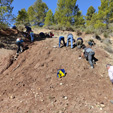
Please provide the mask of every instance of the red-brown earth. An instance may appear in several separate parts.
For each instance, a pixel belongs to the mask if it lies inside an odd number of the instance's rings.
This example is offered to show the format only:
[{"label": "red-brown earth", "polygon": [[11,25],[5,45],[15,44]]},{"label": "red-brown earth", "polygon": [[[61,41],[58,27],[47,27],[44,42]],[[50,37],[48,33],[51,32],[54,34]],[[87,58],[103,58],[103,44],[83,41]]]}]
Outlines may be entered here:
[{"label": "red-brown earth", "polygon": [[[0,113],[113,113],[113,104],[109,102],[113,99],[113,87],[109,79],[106,67],[105,67],[108,62],[113,64],[113,60],[112,54],[107,52],[104,48],[104,44],[99,41],[94,39],[97,44],[92,48],[95,52],[95,56],[98,60],[97,64],[96,64],[94,69],[91,69],[89,63],[84,59],[78,59],[79,55],[80,55],[82,50],[78,50],[77,48],[71,49],[70,45],[69,47],[58,48],[58,38],[48,38],[38,41],[36,41],[29,45],[29,49],[20,54],[18,58],[14,62],[10,63],[12,57],[16,51],[14,50],[10,50],[6,52],[0,52],[0,69],[5,68],[1,71],[0,78]],[[67,73],[65,77],[61,78],[57,77],[57,69],[65,69],[66,73]],[[86,44],[89,36],[91,35],[85,35],[81,37],[83,37]],[[55,34],[57,37],[59,35]]]}]

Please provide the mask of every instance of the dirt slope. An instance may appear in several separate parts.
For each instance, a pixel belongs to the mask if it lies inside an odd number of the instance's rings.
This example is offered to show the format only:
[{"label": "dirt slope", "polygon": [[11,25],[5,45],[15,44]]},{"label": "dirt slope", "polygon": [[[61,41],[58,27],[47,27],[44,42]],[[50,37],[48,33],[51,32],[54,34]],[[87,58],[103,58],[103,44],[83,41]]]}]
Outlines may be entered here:
[{"label": "dirt slope", "polygon": [[[85,59],[78,59],[79,54],[80,56],[81,51],[76,49],[77,48],[71,49],[70,47],[56,48],[52,46],[58,46],[58,38],[51,38],[53,39],[48,39],[40,41],[37,41],[30,45],[28,50],[21,54],[15,62],[5,71],[0,75],[0,113],[113,113],[113,105],[109,101],[113,99],[113,93],[112,86],[109,80],[105,66],[109,61],[112,61],[112,57],[101,47],[97,44],[93,49],[96,53],[96,57],[99,61],[96,64],[94,69],[91,69],[88,63]],[[65,77],[61,78],[57,78],[57,69],[65,69],[66,73],[67,73]]]}]

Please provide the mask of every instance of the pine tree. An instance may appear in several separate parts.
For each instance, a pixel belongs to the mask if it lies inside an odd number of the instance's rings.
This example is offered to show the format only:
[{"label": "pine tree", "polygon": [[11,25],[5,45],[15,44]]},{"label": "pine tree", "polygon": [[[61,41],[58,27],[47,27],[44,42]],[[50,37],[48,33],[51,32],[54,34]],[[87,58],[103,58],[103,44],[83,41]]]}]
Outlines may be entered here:
[{"label": "pine tree", "polygon": [[16,24],[24,24],[24,26],[27,22],[28,24],[28,15],[26,10],[25,9],[24,7],[23,10],[22,8],[19,12],[18,10],[18,15],[16,20]]},{"label": "pine tree", "polygon": [[87,11],[86,18],[87,20],[91,20],[92,17],[96,10],[95,10],[93,6],[90,6]]},{"label": "pine tree", "polygon": [[54,17],[55,23],[58,24],[62,25],[63,26],[69,27],[71,25],[78,25],[77,22],[78,20],[78,23],[83,24],[84,24],[83,20],[84,20],[82,15],[80,11],[79,10],[78,5],[76,5],[76,1],[78,0],[58,0],[57,7]]},{"label": "pine tree", "polygon": [[[93,6],[91,6],[88,8],[88,10],[87,10],[87,14],[86,14],[86,24],[87,26],[90,26],[94,24],[92,23],[94,19],[94,16],[95,16],[95,11],[96,11]],[[93,17],[93,18],[92,18]],[[93,20],[92,20],[93,19]],[[91,20],[92,20],[92,21]]]},{"label": "pine tree", "polygon": [[53,14],[51,10],[51,8],[47,13],[45,19],[45,23],[44,21],[45,26],[48,26],[53,25],[53,21],[54,17],[53,19]]},{"label": "pine tree", "polygon": [[35,14],[33,6],[31,6],[28,8],[27,15],[28,13],[29,22],[30,24],[34,24],[35,23],[34,19],[35,21],[35,15],[34,17]]},{"label": "pine tree", "polygon": [[57,7],[57,9],[55,13],[55,21],[59,24],[66,26],[67,25],[71,25],[72,20],[74,11],[76,6],[76,1],[78,0],[58,0]]},{"label": "pine tree", "polygon": [[78,14],[74,16],[75,21],[74,25],[77,27],[84,26],[85,23],[84,16],[83,16],[81,11],[79,11],[76,13]]},{"label": "pine tree", "polygon": [[35,13],[34,17],[35,21],[36,22],[34,23],[39,25],[44,22],[44,20],[46,16],[46,14],[48,10],[48,5],[47,7],[46,3],[42,2],[42,0],[38,0],[34,3],[33,8]]},{"label": "pine tree", "polygon": [[8,25],[10,23],[14,16],[12,14],[13,7],[11,5],[13,1],[14,0],[0,0],[0,24],[7,24]]},{"label": "pine tree", "polygon": [[97,21],[98,24],[101,23],[106,24],[106,28],[108,28],[108,25],[111,21],[112,23],[113,17],[113,0],[101,0],[101,6],[99,8],[98,15],[98,19],[99,23]]}]

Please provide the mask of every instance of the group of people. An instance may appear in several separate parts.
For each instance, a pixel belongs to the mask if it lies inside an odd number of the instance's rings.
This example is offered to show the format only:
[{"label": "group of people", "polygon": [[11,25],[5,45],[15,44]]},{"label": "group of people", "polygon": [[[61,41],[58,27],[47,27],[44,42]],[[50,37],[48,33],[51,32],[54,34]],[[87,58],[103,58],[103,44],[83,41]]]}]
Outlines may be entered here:
[{"label": "group of people", "polygon": [[[83,50],[81,54],[81,57],[85,57],[88,62],[89,60],[89,63],[92,69],[93,67],[94,69],[94,64],[95,64],[97,59],[94,57],[95,53],[91,48],[89,48],[86,47],[83,43],[83,39],[81,37],[77,38],[77,39],[76,43],[74,39],[73,40],[73,35],[72,34],[68,34],[67,39],[67,43],[65,43],[65,40],[64,36],[60,36],[59,39],[59,48],[61,48],[61,41],[63,41],[63,46],[64,46],[68,47],[69,43],[70,40],[71,44],[71,48],[73,48],[73,43],[74,41],[76,46],[78,46],[76,47],[80,49],[81,47]],[[113,66],[111,64],[107,64],[106,67],[108,70],[108,74],[112,84],[113,84]],[[88,45],[91,47],[94,45],[95,45],[95,43],[91,38],[88,42]]]},{"label": "group of people", "polygon": [[[18,56],[20,52],[23,52],[23,42],[24,42],[22,38],[21,39],[20,37],[22,37],[22,34],[20,34],[19,33],[19,38],[16,39],[16,45],[18,46],[17,50],[17,54],[16,52],[17,56]],[[27,36],[30,36],[31,40],[32,43],[34,40],[34,34],[31,28],[32,27],[25,26],[26,30]],[[16,27],[15,25],[14,27]]]},{"label": "group of people", "polygon": [[[61,41],[63,41],[63,46],[69,47],[68,46],[70,41],[71,43],[71,48],[73,49],[74,47],[73,42],[75,42],[75,47],[76,45],[78,49],[81,49],[82,47],[83,50],[81,54],[81,57],[85,57],[85,58],[89,63],[92,69],[93,67],[94,69],[94,65],[96,62],[95,58],[96,60],[95,56],[94,58],[95,52],[90,48],[85,46],[83,43],[83,39],[81,37],[77,38],[76,42],[75,39],[74,39],[72,34],[70,34],[72,33],[68,34],[67,38],[67,42],[66,44],[64,36],[60,36],[59,39],[59,48],[61,48]],[[23,52],[23,48],[22,50],[23,45],[22,43],[24,42],[22,38],[17,38],[16,43],[18,47],[17,51],[17,55],[19,55],[19,52]],[[107,64],[106,67],[108,70],[108,74],[110,79],[113,85],[113,66],[111,64]],[[34,34],[31,28],[27,26],[25,26],[26,30],[26,31],[31,38],[31,42],[35,41],[34,40]],[[95,43],[91,38],[88,42],[89,46],[92,47],[94,44],[95,46]]]},{"label": "group of people", "polygon": [[[91,48],[87,48],[83,43],[83,39],[81,37],[77,38],[77,39],[76,43],[75,41],[72,34],[68,34],[67,39],[67,43],[65,43],[65,39],[64,36],[60,36],[59,39],[59,48],[61,48],[61,41],[63,41],[63,46],[69,47],[68,46],[70,41],[71,43],[71,48],[74,48],[73,42],[75,42],[75,46],[77,46],[77,48],[80,48],[78,49],[82,48],[83,50],[82,55],[81,53],[81,57],[85,57],[86,59],[87,60],[88,60],[91,67],[92,68],[94,68],[95,60],[95,56],[94,58],[95,53]],[[91,46],[92,46],[92,45],[91,44]]]}]

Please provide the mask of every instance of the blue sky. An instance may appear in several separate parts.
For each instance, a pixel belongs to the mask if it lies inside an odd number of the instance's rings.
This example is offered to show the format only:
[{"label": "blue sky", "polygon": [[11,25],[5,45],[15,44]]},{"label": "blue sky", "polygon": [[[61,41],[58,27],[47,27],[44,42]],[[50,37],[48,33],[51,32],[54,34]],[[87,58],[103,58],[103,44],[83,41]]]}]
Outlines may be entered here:
[{"label": "blue sky", "polygon": [[[100,0],[77,0],[77,4],[79,5],[80,10],[81,10],[83,15],[86,15],[87,11],[88,8],[92,5],[96,10],[97,12],[98,10],[98,6],[100,6]],[[37,0],[14,0],[12,6],[14,6],[13,14],[17,15],[18,14],[18,10],[22,10],[20,9],[25,8],[27,11],[28,7],[29,7],[34,4],[34,2]],[[57,0],[43,0],[43,2],[45,2],[49,8],[50,9],[53,11],[54,14],[55,12],[56,7],[57,9]]]}]

